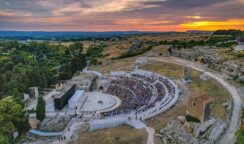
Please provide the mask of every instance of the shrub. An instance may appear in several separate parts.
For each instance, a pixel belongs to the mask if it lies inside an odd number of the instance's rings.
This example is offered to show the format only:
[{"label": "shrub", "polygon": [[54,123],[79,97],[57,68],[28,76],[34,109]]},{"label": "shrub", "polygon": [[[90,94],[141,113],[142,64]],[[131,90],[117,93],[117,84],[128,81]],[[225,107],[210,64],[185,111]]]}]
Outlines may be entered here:
[{"label": "shrub", "polygon": [[243,142],[244,142],[244,130],[238,130],[236,133],[237,138],[237,142],[235,143],[240,144]]},{"label": "shrub", "polygon": [[186,115],[186,120],[189,122],[195,122],[200,123],[200,120],[199,119],[194,117],[190,115]]},{"label": "shrub", "polygon": [[30,110],[27,110],[28,113],[35,113],[37,111],[33,109]]}]

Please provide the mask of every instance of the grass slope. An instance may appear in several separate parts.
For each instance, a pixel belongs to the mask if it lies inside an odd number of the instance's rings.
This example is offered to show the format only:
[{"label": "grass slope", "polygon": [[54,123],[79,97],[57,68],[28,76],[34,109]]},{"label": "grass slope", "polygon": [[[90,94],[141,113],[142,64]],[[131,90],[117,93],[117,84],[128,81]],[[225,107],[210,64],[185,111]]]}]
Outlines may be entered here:
[{"label": "grass slope", "polygon": [[115,128],[111,128],[107,129],[99,130],[92,132],[82,133],[80,138],[73,143],[75,144],[146,144],[147,140],[147,134],[145,130],[137,130],[127,126],[123,125]]}]

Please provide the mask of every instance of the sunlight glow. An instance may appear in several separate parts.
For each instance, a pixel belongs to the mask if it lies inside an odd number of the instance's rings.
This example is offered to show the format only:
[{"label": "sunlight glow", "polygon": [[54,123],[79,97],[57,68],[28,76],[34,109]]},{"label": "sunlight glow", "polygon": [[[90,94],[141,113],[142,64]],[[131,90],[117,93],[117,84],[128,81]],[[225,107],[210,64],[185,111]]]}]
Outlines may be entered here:
[{"label": "sunlight glow", "polygon": [[181,28],[190,29],[207,30],[211,30],[224,29],[242,29],[243,31],[244,27],[244,19],[237,20],[235,19],[230,19],[232,20],[220,21],[203,21],[191,22],[180,25],[183,27]]}]

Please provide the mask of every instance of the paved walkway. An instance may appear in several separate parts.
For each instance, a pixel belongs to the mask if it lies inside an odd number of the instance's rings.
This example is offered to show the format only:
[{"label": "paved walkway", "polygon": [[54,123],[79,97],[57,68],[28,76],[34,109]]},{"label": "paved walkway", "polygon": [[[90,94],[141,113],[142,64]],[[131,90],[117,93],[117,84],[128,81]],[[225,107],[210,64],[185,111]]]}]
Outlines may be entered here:
[{"label": "paved walkway", "polygon": [[143,122],[139,120],[135,120],[133,117],[133,119],[127,122],[127,124],[135,128],[136,129],[141,129],[146,128],[145,122],[144,124]]},{"label": "paved walkway", "polygon": [[33,129],[32,128],[29,132],[36,135],[41,136],[51,137],[56,136],[62,136],[63,134],[63,132],[50,132],[42,131]]},{"label": "paved walkway", "polygon": [[148,134],[147,144],[154,144],[154,136],[155,130],[154,129],[150,127],[147,127],[145,128]]},{"label": "paved walkway", "polygon": [[218,142],[218,143],[223,144],[234,144],[236,140],[235,133],[239,128],[240,124],[240,116],[242,101],[241,97],[237,91],[237,89],[233,86],[226,82],[223,77],[219,74],[214,72],[209,72],[207,68],[202,65],[195,63],[191,61],[186,60],[173,57],[166,57],[168,58],[162,57],[153,57],[152,60],[166,62],[182,65],[188,65],[197,70],[203,72],[213,78],[225,87],[231,95],[233,100],[232,116],[231,119],[229,126],[226,131],[225,133]]}]

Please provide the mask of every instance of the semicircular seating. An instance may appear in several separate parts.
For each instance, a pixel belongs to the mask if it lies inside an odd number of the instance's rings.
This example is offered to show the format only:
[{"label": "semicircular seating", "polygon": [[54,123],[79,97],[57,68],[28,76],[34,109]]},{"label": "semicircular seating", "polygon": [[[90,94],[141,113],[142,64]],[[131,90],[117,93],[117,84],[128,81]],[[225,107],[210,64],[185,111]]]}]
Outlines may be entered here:
[{"label": "semicircular seating", "polygon": [[[160,75],[145,71],[134,71],[136,72],[131,72],[126,75],[107,77],[110,81],[108,88],[104,92],[108,94],[114,95],[120,98],[121,100],[121,105],[117,108],[111,111],[102,113],[100,114],[104,117],[119,116],[117,115],[129,114],[132,112],[140,113],[146,111],[151,108],[157,105],[155,103],[168,104],[164,101],[169,101],[174,96],[175,92],[175,88],[172,84],[168,79],[161,76]],[[156,94],[153,94],[155,90]]]}]

